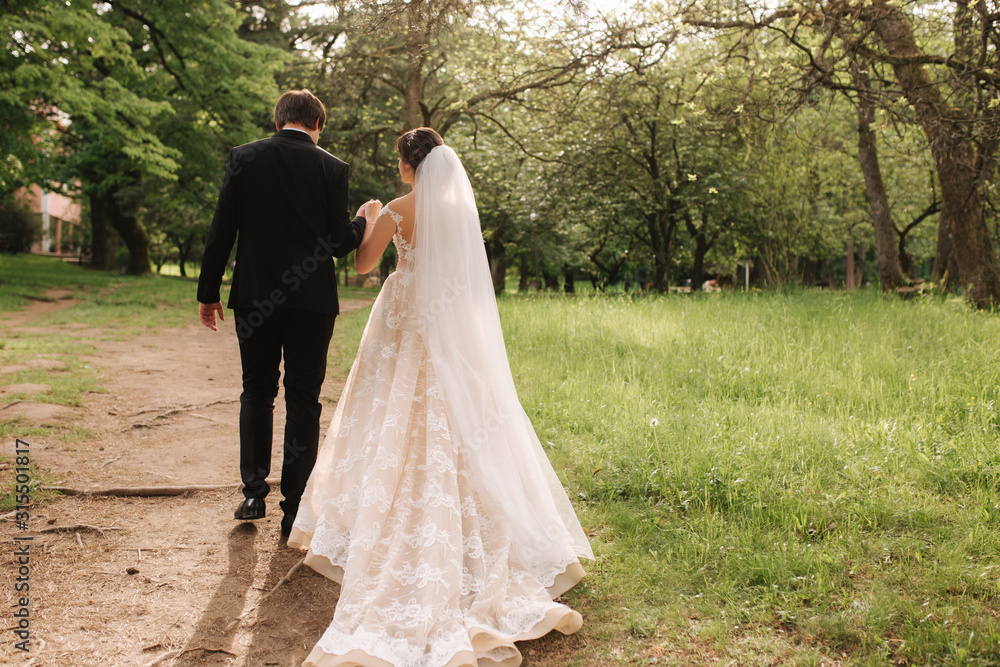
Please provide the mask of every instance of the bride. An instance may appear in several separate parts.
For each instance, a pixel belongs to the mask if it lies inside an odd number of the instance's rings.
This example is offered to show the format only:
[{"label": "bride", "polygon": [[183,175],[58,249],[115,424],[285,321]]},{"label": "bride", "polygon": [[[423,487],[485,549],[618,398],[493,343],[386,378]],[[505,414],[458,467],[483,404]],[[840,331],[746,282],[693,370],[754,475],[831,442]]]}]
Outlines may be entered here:
[{"label": "bride", "polygon": [[459,158],[433,129],[418,127],[397,139],[400,176],[414,190],[380,209],[376,201],[365,206],[368,223],[355,260],[360,273],[371,270],[392,238],[398,253],[397,269],[386,281],[374,305],[353,365],[302,500],[288,543],[308,551],[304,563],[342,585],[333,619],[304,664],[407,667],[517,666],[522,659],[513,642],[537,638],[554,629],[569,634],[582,627],[581,614],[554,600],[585,575],[578,558],[594,558],[587,539],[519,401],[508,364],[473,191]]}]

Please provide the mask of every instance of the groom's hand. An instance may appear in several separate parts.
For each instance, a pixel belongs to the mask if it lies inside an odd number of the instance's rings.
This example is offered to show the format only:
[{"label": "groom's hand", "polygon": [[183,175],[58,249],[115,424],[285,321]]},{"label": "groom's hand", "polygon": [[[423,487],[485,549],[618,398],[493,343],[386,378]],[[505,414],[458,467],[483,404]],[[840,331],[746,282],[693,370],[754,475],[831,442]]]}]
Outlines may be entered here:
[{"label": "groom's hand", "polygon": [[216,312],[217,312],[220,320],[224,321],[224,313],[221,301],[211,304],[199,303],[199,319],[203,325],[209,328],[213,331],[217,331]]}]

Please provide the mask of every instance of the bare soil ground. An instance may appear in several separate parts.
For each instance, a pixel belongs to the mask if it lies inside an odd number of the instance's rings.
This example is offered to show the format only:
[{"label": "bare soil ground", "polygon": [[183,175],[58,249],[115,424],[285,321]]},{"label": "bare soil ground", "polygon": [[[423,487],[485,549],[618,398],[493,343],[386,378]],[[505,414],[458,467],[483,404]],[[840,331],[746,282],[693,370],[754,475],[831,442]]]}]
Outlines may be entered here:
[{"label": "bare soil ground", "polygon": [[[264,600],[265,596],[303,555],[280,544],[276,486],[268,507],[274,515],[253,523],[235,522],[231,513],[240,500],[237,433],[240,368],[237,342],[230,321],[214,335],[194,320],[189,325],[122,341],[103,340],[105,332],[84,327],[58,327],[58,333],[90,342],[98,349],[89,359],[107,393],[88,394],[82,409],[32,402],[29,395],[45,390],[45,385],[0,387],[0,421],[22,416],[20,424],[65,424],[85,428],[83,440],[48,437],[29,438],[32,463],[52,473],[57,485],[82,489],[142,486],[221,485],[230,487],[169,497],[58,496],[55,501],[32,510],[27,534],[8,516],[0,524],[4,549],[1,599],[6,610],[0,665],[300,665],[332,618],[340,586],[304,567]],[[15,578],[14,537],[30,535],[30,654],[16,650],[10,613],[16,608]],[[572,637],[553,636],[521,645],[525,666],[567,665],[588,643],[585,630]],[[8,332],[53,331],[35,320],[72,301],[43,301],[0,319],[0,340]],[[283,396],[279,393],[275,414],[275,447],[271,478],[280,472],[280,435],[283,423]],[[329,380],[323,389],[324,421],[329,418],[342,386]],[[59,373],[58,360],[36,359],[29,363]],[[365,300],[342,303],[343,310],[365,306]],[[6,397],[16,392],[29,397],[13,404]],[[2,454],[12,456],[14,442],[7,442]],[[7,483],[12,477],[10,468],[0,479]]]}]

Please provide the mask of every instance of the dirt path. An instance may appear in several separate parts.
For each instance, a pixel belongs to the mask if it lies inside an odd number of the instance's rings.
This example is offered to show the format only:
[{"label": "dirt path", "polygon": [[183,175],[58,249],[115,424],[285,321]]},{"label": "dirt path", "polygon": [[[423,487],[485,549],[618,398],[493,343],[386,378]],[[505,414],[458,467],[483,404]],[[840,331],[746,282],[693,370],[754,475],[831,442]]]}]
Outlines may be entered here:
[{"label": "dirt path", "polygon": [[[51,665],[299,665],[331,620],[339,586],[304,567],[262,604],[263,597],[302,555],[278,544],[280,512],[272,501],[273,516],[252,524],[233,521],[232,512],[242,495],[234,488],[157,498],[63,496],[30,514],[30,654],[16,650],[9,615],[0,652],[0,664]],[[231,325],[214,334],[193,320],[190,325],[123,341],[96,341],[95,331],[63,326],[54,331],[92,342],[98,350],[88,359],[108,393],[88,395],[84,408],[55,408],[28,400],[0,410],[0,421],[20,416],[29,423],[63,421],[88,429],[83,441],[62,442],[58,437],[30,438],[32,462],[53,474],[59,485],[88,489],[129,486],[230,485],[239,481],[237,425],[240,372],[237,342]],[[579,636],[540,640],[522,648],[526,665],[566,665],[585,640]],[[40,302],[0,321],[0,341],[11,332],[51,332],[36,319],[71,302]],[[4,557],[1,598],[7,610],[16,610],[14,558]],[[13,540],[22,534],[9,517],[0,523],[6,554],[26,543]],[[283,424],[283,397],[279,392],[275,414],[276,442],[272,478],[280,471],[280,435]],[[324,422],[329,419],[342,386],[329,380],[323,389]],[[366,306],[368,301],[343,302],[343,311]],[[99,527],[49,532],[41,530],[78,525]],[[3,453],[10,457],[14,442],[8,442]]]}]

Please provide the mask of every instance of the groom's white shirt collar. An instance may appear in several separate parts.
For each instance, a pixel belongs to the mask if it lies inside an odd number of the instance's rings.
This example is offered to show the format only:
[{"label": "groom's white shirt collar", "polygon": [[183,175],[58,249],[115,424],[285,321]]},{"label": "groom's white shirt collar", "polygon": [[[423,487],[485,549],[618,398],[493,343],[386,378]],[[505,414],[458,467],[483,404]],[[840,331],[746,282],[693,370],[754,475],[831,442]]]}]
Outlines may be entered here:
[{"label": "groom's white shirt collar", "polygon": [[309,137],[309,133],[304,130],[297,128],[285,126],[281,130],[286,130],[297,131],[308,135]]}]

